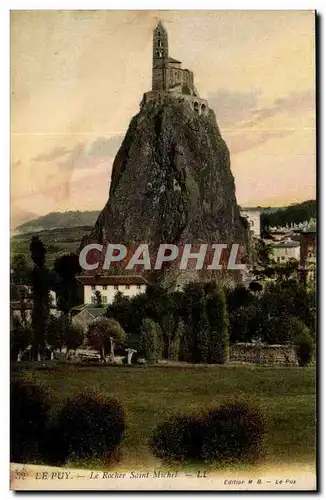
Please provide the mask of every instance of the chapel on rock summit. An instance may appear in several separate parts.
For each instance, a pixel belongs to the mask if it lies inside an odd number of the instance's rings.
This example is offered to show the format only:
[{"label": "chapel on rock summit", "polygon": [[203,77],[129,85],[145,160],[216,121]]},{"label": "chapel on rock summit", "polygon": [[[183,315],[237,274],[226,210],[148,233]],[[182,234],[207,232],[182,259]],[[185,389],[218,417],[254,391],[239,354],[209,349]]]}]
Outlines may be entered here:
[{"label": "chapel on rock summit", "polygon": [[194,84],[194,73],[188,69],[183,69],[181,62],[169,56],[168,34],[166,29],[160,21],[153,33],[152,79],[152,90],[145,93],[141,105],[154,100],[159,100],[165,96],[174,97],[186,102],[192,107],[193,111],[200,115],[207,115],[209,110],[207,100],[200,98]]}]

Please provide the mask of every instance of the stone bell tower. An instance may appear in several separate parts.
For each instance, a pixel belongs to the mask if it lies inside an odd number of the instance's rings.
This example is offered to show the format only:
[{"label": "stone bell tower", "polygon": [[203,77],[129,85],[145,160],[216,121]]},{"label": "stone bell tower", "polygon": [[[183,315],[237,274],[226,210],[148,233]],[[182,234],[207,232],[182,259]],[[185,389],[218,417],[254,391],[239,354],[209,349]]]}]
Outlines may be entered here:
[{"label": "stone bell tower", "polygon": [[166,30],[160,21],[153,33],[153,53],[152,76],[152,90],[167,90],[167,75],[168,53],[168,35]]}]

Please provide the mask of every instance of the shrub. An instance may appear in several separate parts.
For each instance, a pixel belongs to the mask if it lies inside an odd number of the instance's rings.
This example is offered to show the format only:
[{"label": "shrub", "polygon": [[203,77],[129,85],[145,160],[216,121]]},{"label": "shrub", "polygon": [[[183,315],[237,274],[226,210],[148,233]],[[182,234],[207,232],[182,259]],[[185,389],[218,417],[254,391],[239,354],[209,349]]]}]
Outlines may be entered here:
[{"label": "shrub", "polygon": [[240,402],[231,402],[223,404],[221,407],[209,410],[203,418],[203,438],[201,452],[201,458],[208,462],[214,461],[225,462],[252,462],[257,460],[261,456],[265,424],[264,419],[260,410],[246,403]]},{"label": "shrub", "polygon": [[276,315],[270,319],[265,322],[265,327],[263,331],[262,340],[270,344],[282,344],[295,341],[301,336],[302,332],[307,329],[306,325],[298,318],[290,315],[282,314],[278,316]]},{"label": "shrub", "polygon": [[103,397],[100,393],[87,390],[67,400],[49,429],[49,437],[45,452],[49,463],[60,465],[68,460],[90,459],[91,458],[110,459],[114,458],[118,447],[123,437],[125,429],[125,420],[124,411],[119,402],[113,399]]},{"label": "shrub", "polygon": [[228,402],[219,407],[211,409],[200,415],[177,416],[161,424],[155,430],[150,445],[152,451],[159,459],[173,461],[187,461],[192,460],[208,462],[218,462],[223,464],[233,462],[253,462],[259,459],[262,453],[265,424],[261,411],[257,408],[241,402]]},{"label": "shrub", "polygon": [[159,425],[154,431],[153,436],[150,442],[150,447],[153,453],[159,458],[166,461],[184,461],[198,458],[200,456],[201,440],[201,418],[190,415],[188,416],[175,416]]},{"label": "shrub", "polygon": [[50,407],[49,400],[49,394],[43,387],[33,382],[20,379],[11,380],[10,391],[10,443],[11,447],[10,454],[11,461],[20,463],[33,462],[39,458],[41,444],[44,438],[48,419],[48,411]]},{"label": "shrub", "polygon": [[304,367],[308,365],[311,361],[314,349],[314,344],[312,339],[307,329],[302,332],[302,334],[298,339],[295,344],[296,353],[299,366]]},{"label": "shrub", "polygon": [[161,356],[162,350],[162,333],[159,325],[149,318],[145,318],[142,322],[141,333],[137,351],[138,350],[139,354],[145,356],[146,360],[150,363],[157,363]]}]

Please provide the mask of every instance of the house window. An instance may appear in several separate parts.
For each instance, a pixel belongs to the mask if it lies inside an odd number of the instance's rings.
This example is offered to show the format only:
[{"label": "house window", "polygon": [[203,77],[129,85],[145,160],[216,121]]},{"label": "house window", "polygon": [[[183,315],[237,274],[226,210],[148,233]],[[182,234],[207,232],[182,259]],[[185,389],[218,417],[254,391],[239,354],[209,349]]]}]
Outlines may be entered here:
[{"label": "house window", "polygon": [[107,296],[102,296],[102,302],[103,304],[107,304]]},{"label": "house window", "polygon": [[107,285],[103,285],[103,290],[107,290]]},{"label": "house window", "polygon": [[141,290],[139,289],[141,289],[141,285],[137,284],[137,289]]},{"label": "house window", "polygon": [[280,262],[280,257],[277,257],[277,262]]},{"label": "house window", "polygon": [[114,289],[117,290],[119,290],[119,286],[118,285],[114,285]]},{"label": "house window", "polygon": [[96,288],[96,285],[92,285],[91,288],[93,290],[97,289]]},{"label": "house window", "polygon": [[130,289],[130,285],[128,283],[126,286],[125,284],[125,289],[129,290]]},{"label": "house window", "polygon": [[96,303],[96,298],[97,297],[93,296],[91,298],[91,303],[94,304]]},{"label": "house window", "polygon": [[285,258],[285,256],[282,256],[281,259],[284,260]]}]

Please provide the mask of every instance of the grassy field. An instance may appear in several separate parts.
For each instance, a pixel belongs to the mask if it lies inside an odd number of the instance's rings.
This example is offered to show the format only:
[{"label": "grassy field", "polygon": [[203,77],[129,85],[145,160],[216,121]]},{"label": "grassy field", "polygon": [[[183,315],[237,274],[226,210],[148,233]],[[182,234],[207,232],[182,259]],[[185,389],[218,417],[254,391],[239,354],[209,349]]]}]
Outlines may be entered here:
[{"label": "grassy field", "polygon": [[[222,366],[156,366],[152,367],[140,366],[77,366],[61,364],[52,366],[49,362],[48,369],[37,369],[35,365],[31,367],[16,367],[20,374],[28,378],[34,378],[49,387],[53,392],[53,412],[57,409],[65,398],[87,387],[96,388],[108,395],[118,398],[125,408],[127,415],[128,426],[122,451],[122,466],[151,466],[159,464],[150,453],[147,443],[155,426],[173,414],[199,410],[231,397],[248,399],[261,406],[265,414],[268,424],[266,440],[266,454],[264,462],[269,465],[286,463],[296,465],[314,463],[315,456],[315,367],[304,368],[290,367]],[[101,464],[82,464],[86,466]]]}]

